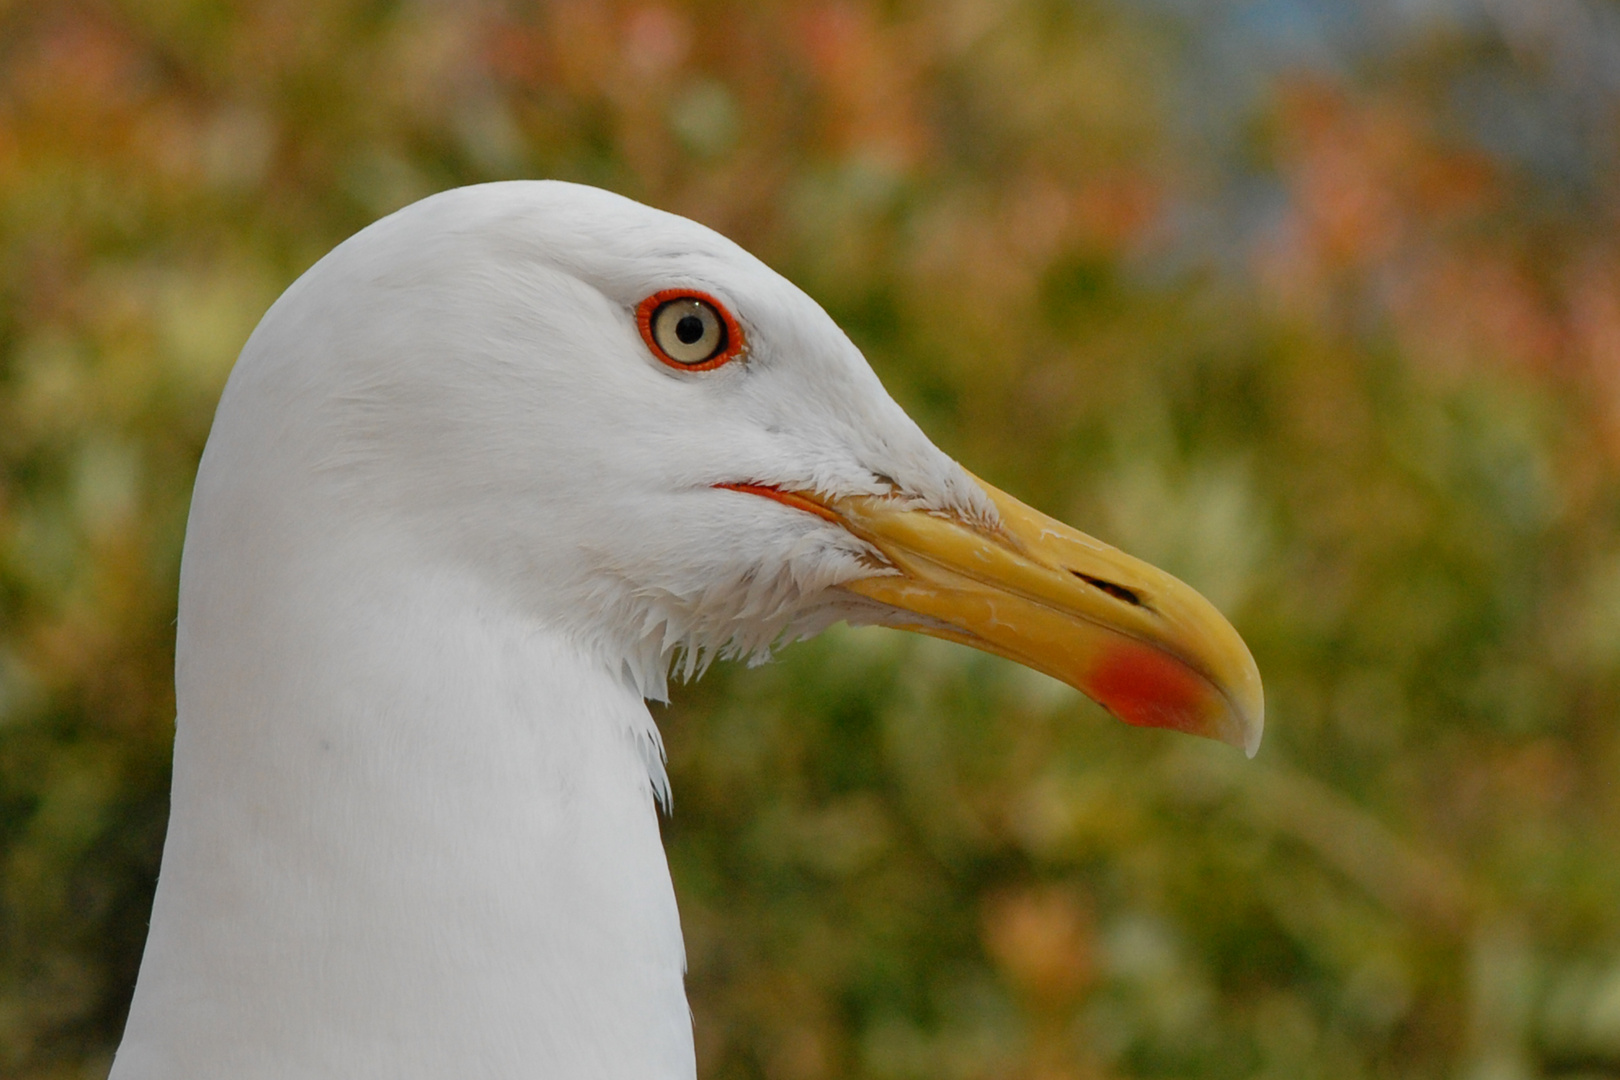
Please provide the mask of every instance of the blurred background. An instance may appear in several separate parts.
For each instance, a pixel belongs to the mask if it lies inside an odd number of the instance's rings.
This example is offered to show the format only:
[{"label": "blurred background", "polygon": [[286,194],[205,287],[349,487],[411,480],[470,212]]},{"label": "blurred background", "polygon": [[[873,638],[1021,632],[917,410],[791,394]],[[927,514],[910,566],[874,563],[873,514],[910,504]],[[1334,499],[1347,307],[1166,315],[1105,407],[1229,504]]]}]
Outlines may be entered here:
[{"label": "blurred background", "polygon": [[1121,725],[1055,682],[957,646],[887,631],[838,629],[755,670],[724,664],[658,712],[670,749],[676,809],[664,826],[687,936],[700,1069],[705,1078],[1620,1078],[1620,7],[1609,0],[1007,0],[628,3],[359,0],[12,0],[0,3],[0,1076],[104,1076],[135,977],[166,820],[175,581],[192,474],[233,356],[268,303],[321,253],[372,219],[440,188],[503,177],[560,177],[604,186],[715,226],[798,282],[845,326],[897,398],[946,450],[1007,491],[1183,576],[1221,605],[1250,642],[1268,686],[1268,733],[1259,755]]}]

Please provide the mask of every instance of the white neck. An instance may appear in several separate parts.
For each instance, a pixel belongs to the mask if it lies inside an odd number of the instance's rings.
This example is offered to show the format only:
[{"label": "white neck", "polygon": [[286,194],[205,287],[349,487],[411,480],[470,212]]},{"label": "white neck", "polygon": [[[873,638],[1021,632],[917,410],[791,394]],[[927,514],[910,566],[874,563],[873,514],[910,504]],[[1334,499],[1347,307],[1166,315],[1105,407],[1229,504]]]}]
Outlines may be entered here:
[{"label": "white neck", "polygon": [[641,746],[651,721],[635,690],[561,636],[513,610],[483,582],[425,565],[389,573],[399,556],[385,545],[266,529],[276,507],[253,508],[204,476],[199,483],[182,580],[177,669],[178,711],[171,820],[144,961],[113,1080],[286,1077],[692,1077],[694,1066],[678,920]]}]

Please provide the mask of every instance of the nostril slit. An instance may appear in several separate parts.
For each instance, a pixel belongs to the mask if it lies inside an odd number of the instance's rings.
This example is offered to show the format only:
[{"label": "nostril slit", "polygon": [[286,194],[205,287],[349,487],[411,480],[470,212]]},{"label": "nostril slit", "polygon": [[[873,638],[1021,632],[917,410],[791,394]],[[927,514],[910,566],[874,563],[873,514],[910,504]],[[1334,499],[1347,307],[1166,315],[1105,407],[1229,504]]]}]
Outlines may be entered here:
[{"label": "nostril slit", "polygon": [[1138,595],[1131,590],[1108,581],[1085,574],[1079,571],[1070,571],[1077,577],[1094,587],[1122,601],[1135,606],[1143,606],[1142,602]]}]

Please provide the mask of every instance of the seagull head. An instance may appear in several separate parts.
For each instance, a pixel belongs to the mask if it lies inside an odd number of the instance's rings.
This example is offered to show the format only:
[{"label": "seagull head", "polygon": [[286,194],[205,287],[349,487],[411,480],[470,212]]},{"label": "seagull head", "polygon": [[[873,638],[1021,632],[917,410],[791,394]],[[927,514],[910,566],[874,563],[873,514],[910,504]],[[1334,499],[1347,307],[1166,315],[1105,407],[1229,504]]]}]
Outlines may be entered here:
[{"label": "seagull head", "polygon": [[689,673],[713,655],[765,656],[775,645],[842,620],[915,630],[1008,657],[1073,685],[1127,722],[1213,736],[1253,753],[1262,732],[1262,686],[1247,647],[1212,605],[1174,577],[1031,509],[975,477],[938,449],[887,394],[860,352],[814,300],[732,242],[699,224],[590,187],[531,180],[478,186],[435,195],[382,220],[338,247],[281,298],[254,335],[300,346],[249,347],[231,382],[284,404],[264,438],[284,448],[278,464],[321,478],[329,529],[368,529],[416,552],[421,565],[477,575],[535,620],[561,629],[651,697],[662,698],[672,658]]}]

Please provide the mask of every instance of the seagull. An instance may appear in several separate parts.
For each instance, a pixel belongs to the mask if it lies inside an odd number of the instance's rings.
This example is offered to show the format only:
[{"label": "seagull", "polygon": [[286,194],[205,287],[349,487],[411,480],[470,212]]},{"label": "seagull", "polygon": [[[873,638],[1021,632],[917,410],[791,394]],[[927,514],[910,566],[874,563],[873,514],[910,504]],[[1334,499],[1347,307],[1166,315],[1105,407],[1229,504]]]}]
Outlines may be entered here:
[{"label": "seagull", "polygon": [[696,1071],[677,906],[657,823],[669,796],[660,738],[645,702],[666,699],[670,674],[696,675],[712,657],[760,658],[838,621],[914,630],[1000,655],[1074,685],[1125,722],[1214,737],[1254,754],[1262,731],[1262,683],[1246,645],[1212,605],[1177,579],[1034,510],[972,475],[936,447],[886,393],[860,352],[813,299],[710,228],[597,189],[554,181],[512,181],[443,191],[379,220],[335,248],[286,290],[252,333],[226,384],[196,478],[182,561],[176,655],[177,711],[171,814],[145,952],[112,1080],[307,1078],[693,1078]]}]

